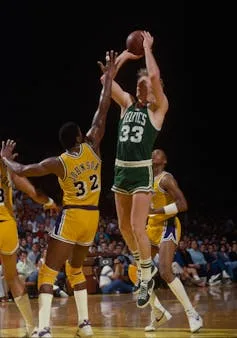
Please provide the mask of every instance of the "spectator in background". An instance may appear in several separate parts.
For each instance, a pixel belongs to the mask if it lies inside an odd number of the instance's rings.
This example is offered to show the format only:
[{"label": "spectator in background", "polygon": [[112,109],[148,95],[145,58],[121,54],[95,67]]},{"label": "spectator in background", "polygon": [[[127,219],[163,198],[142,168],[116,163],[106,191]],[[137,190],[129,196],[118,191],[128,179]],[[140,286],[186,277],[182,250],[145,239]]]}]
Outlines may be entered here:
[{"label": "spectator in background", "polygon": [[207,277],[207,271],[208,267],[207,266],[207,262],[203,253],[199,250],[198,245],[196,240],[192,240],[191,243],[191,248],[187,248],[187,251],[190,253],[191,257],[192,260],[195,265],[195,267],[197,270],[199,276],[202,277]]},{"label": "spectator in background", "polygon": [[38,258],[40,255],[39,245],[38,241],[32,244],[32,249],[29,253],[28,255],[28,259],[31,260],[32,263],[35,264],[36,264],[36,262]]},{"label": "spectator in background", "polygon": [[16,266],[17,270],[18,273],[27,288],[28,293],[31,298],[37,296],[37,288],[38,272],[37,267],[29,258],[27,251],[20,251],[19,255],[19,259]]},{"label": "spectator in background", "polygon": [[19,249],[22,251],[27,251],[27,253],[31,251],[31,250],[28,245],[26,239],[27,238],[24,238],[20,239],[20,245]]},{"label": "spectator in background", "polygon": [[224,263],[222,259],[219,257],[217,252],[215,251],[214,250],[214,244],[209,244],[208,247],[208,251],[203,253],[206,260],[209,265],[209,273],[210,278],[208,283],[209,283],[210,286],[214,277],[212,276],[219,276],[219,280],[221,281],[221,278],[225,283],[229,282],[227,283],[231,283],[230,276],[227,272],[227,268]]},{"label": "spectator in background", "polygon": [[229,254],[230,260],[233,262],[237,261],[237,243],[234,241],[233,240],[231,250]]},{"label": "spectator in background", "polygon": [[43,223],[39,223],[38,226],[38,230],[35,235],[37,236],[35,237],[39,240],[40,238],[44,238],[45,226]]},{"label": "spectator in background", "polygon": [[108,234],[104,232],[106,231],[105,230],[104,226],[100,226],[99,229],[99,231],[97,231],[96,235],[94,240],[97,245],[100,243],[100,240],[105,240],[107,242],[111,241],[110,240],[110,238]]},{"label": "spectator in background", "polygon": [[132,283],[131,282],[128,276],[128,266],[124,257],[122,256],[118,256],[118,257],[114,259],[114,263],[113,267],[106,265],[102,268],[100,275],[99,286],[103,294],[110,294],[118,292],[121,293],[131,293],[133,289]]},{"label": "spectator in background", "polygon": [[38,230],[38,226],[37,222],[35,218],[35,213],[32,213],[30,217],[30,218],[27,223],[28,229],[31,229],[32,233],[36,233]]},{"label": "spectator in background", "polygon": [[200,286],[205,286],[205,282],[201,280],[197,272],[196,267],[192,260],[190,253],[186,250],[186,243],[182,240],[178,243],[178,247],[176,251],[174,259],[179,265],[182,268],[181,277],[182,280],[186,280],[186,279],[190,281],[194,284]]},{"label": "spectator in background", "polygon": [[226,266],[227,272],[229,275],[232,281],[235,280],[236,280],[237,274],[237,260],[235,261],[231,261],[229,255],[227,251],[226,253],[226,247],[225,245],[221,245],[220,252],[217,253],[218,260],[219,258],[224,264]]}]

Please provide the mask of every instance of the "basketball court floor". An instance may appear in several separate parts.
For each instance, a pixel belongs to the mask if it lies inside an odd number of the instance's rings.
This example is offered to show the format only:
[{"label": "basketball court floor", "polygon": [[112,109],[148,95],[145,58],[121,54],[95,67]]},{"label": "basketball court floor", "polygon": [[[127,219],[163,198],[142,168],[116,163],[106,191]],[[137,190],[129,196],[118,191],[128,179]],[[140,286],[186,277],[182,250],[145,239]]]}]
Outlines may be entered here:
[{"label": "basketball court floor", "polygon": [[[160,289],[160,299],[164,306],[169,310],[172,315],[171,319],[157,331],[148,333],[144,332],[144,327],[149,324],[150,318],[150,306],[143,309],[137,309],[135,302],[135,296],[130,294],[102,295],[98,294],[94,295],[89,295],[89,307],[90,319],[92,323],[94,332],[94,337],[102,338],[143,338],[166,338],[178,337],[181,338],[193,337],[200,338],[220,338],[237,337],[237,284],[201,288],[193,287],[186,288],[193,304],[204,320],[204,327],[197,333],[190,333],[187,319],[180,304],[174,297],[169,289]],[[75,304],[72,296],[67,298],[54,298],[52,310],[52,327],[53,337],[74,337],[76,330],[77,317]],[[14,303],[0,303],[0,337],[22,337],[25,333],[23,328],[24,324],[18,311]],[[38,306],[37,299],[31,300],[35,318],[37,319],[37,312]]]}]

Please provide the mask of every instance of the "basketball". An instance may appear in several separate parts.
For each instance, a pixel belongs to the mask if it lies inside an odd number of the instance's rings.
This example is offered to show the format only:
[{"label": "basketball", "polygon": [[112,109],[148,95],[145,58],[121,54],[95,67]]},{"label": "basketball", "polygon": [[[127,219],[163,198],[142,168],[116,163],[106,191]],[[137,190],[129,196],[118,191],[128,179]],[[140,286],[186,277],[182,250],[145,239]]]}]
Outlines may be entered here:
[{"label": "basketball", "polygon": [[141,33],[144,32],[141,30],[138,30],[131,32],[128,36],[126,40],[126,47],[128,50],[130,52],[136,55],[143,55],[144,53],[143,43],[143,39],[144,39]]}]

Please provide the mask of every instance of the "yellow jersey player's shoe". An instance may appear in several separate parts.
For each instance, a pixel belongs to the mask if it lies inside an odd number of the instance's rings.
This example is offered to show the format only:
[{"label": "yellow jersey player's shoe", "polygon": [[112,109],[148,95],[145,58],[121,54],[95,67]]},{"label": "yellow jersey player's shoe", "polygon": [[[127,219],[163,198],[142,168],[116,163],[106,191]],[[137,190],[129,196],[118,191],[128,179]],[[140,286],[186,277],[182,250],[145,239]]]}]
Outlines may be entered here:
[{"label": "yellow jersey player's shoe", "polygon": [[31,336],[31,338],[37,338],[41,337],[46,338],[50,338],[52,337],[50,328],[48,327],[43,328],[42,330],[40,330],[36,328],[33,332]]},{"label": "yellow jersey player's shoe", "polygon": [[75,337],[81,337],[79,338],[88,337],[93,337],[93,331],[89,320],[84,320],[79,326],[79,327],[76,333]]},{"label": "yellow jersey player's shoe", "polygon": [[203,328],[203,321],[201,317],[195,310],[196,309],[191,309],[186,311],[186,314],[189,322],[190,330],[192,333],[197,332],[202,326]]},{"label": "yellow jersey player's shoe", "polygon": [[161,326],[166,323],[166,322],[172,318],[172,315],[166,310],[163,312],[161,311],[157,308],[153,308],[151,312],[151,321],[149,325],[145,327],[145,332],[151,332],[155,331]]}]

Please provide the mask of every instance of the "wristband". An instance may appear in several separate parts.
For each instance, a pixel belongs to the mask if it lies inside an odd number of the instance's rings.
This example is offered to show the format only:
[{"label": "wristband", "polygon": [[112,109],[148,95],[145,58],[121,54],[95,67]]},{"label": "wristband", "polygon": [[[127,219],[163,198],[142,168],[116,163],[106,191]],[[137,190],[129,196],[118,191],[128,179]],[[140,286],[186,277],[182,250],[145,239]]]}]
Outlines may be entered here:
[{"label": "wristband", "polygon": [[49,197],[48,199],[48,203],[47,201],[44,205],[43,203],[43,208],[45,209],[49,208],[54,204],[54,200],[53,199]]},{"label": "wristband", "polygon": [[169,204],[163,207],[164,211],[165,214],[169,215],[173,214],[177,214],[178,213],[178,209],[176,204],[175,202],[170,204]]}]

